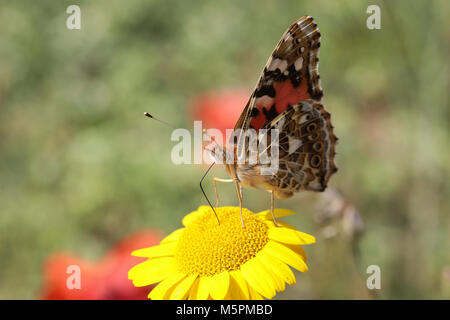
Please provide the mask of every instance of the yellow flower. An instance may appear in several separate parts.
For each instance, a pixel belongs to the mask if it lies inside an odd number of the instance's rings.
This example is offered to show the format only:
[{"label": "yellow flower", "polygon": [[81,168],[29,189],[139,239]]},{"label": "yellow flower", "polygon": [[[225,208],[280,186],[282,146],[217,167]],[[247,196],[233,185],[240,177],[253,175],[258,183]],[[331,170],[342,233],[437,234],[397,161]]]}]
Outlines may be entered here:
[{"label": "yellow flower", "polygon": [[[273,298],[277,292],[285,291],[286,283],[292,285],[297,281],[289,265],[302,272],[307,272],[306,255],[301,245],[315,243],[315,237],[298,231],[290,225],[279,221],[278,227],[274,225],[269,210],[256,214],[243,208],[244,229],[241,224],[239,207],[220,207],[215,209],[221,224],[219,225],[210,207],[202,206],[195,211],[185,216],[183,220],[184,227],[175,231],[161,241],[160,245],[134,251],[131,255],[150,258],[134,267],[127,274],[137,288],[160,282],[149,294],[149,298],[157,300],[162,299],[193,299],[197,300],[212,299],[218,300],[227,299],[254,299]],[[292,210],[274,209],[275,216],[280,217],[294,214]]]}]

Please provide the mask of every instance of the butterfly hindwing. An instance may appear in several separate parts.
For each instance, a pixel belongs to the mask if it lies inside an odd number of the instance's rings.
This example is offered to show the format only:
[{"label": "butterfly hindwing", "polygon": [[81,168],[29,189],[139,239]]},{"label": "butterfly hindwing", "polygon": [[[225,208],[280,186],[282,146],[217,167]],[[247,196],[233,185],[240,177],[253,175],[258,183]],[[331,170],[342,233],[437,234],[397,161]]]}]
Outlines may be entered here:
[{"label": "butterfly hindwing", "polygon": [[292,106],[288,106],[286,110],[265,127],[265,129],[279,129],[279,167],[277,172],[268,179],[268,183],[276,188],[279,195],[286,194],[287,196],[295,192],[302,190],[323,191],[326,187],[330,176],[338,170],[334,162],[335,150],[337,139],[334,133],[329,114],[321,103],[312,99],[308,99]]}]

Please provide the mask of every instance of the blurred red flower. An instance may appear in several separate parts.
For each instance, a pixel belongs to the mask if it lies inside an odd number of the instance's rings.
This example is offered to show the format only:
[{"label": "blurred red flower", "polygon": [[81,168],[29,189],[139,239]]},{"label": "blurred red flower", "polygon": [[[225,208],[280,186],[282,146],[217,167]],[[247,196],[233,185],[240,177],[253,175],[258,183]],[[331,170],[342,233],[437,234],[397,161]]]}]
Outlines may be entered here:
[{"label": "blurred red flower", "polygon": [[[147,259],[131,256],[131,252],[135,250],[159,244],[162,237],[157,231],[151,230],[146,230],[134,234],[122,240],[114,246],[108,254],[98,262],[94,262],[82,259],[70,253],[56,253],[47,258],[44,264],[44,283],[42,292],[39,294],[39,298],[50,300],[142,300],[147,299],[147,295],[151,291],[152,286],[136,288],[128,278],[128,272],[130,268],[139,263]],[[67,282],[73,271],[69,271],[71,266],[75,266],[79,267],[80,273],[80,289],[68,289]]]},{"label": "blurred red flower", "polygon": [[207,129],[211,128],[220,129],[225,140],[226,134],[226,129],[233,129],[248,100],[250,95],[248,91],[243,89],[232,89],[234,90],[215,91],[206,93],[198,96],[192,100],[190,109],[192,120],[201,120],[203,123],[203,128]]}]

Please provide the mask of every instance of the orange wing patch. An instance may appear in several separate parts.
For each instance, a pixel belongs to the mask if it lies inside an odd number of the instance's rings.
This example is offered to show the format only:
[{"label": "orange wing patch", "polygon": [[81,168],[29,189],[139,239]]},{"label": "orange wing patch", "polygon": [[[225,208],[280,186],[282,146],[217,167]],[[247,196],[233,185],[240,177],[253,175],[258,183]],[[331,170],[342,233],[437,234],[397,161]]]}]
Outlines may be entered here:
[{"label": "orange wing patch", "polygon": [[323,94],[320,84],[320,78],[318,72],[318,56],[320,45],[320,33],[314,20],[310,17],[303,17],[292,24],[284,34],[268,61],[252,96],[235,128],[246,128],[261,129],[290,106],[307,99],[313,99],[320,102]]},{"label": "orange wing patch", "polygon": [[287,110],[288,106],[293,105],[301,101],[311,98],[308,89],[306,78],[303,78],[299,86],[295,89],[290,80],[287,80],[283,82],[277,82],[273,85],[276,93],[274,98],[264,100],[265,96],[258,99],[259,100],[252,111],[252,119],[250,123],[251,128],[257,130],[263,127],[281,113]]},{"label": "orange wing patch", "polygon": [[308,91],[308,87],[307,83],[306,78],[303,78],[300,84],[297,88],[294,88],[291,81],[287,81],[279,83],[275,83],[274,86],[276,92],[275,103],[277,111],[280,113],[286,110],[289,105],[294,105],[300,101],[305,100],[311,98],[311,97]]}]

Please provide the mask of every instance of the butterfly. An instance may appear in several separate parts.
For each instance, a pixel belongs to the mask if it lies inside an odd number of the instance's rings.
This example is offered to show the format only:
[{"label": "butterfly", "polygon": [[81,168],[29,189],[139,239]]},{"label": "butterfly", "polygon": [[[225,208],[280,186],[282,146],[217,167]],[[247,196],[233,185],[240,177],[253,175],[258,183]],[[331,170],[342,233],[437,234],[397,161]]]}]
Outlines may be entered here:
[{"label": "butterfly", "polygon": [[[317,191],[324,191],[330,178],[337,170],[335,162],[335,147],[338,140],[334,133],[330,115],[322,103],[323,94],[318,71],[319,53],[321,34],[313,18],[308,15],[297,20],[285,31],[270,57],[249,100],[235,125],[233,137],[224,148],[213,142],[208,149],[215,161],[204,175],[202,181],[214,163],[225,163],[225,168],[232,179],[213,178],[216,197],[216,207],[219,203],[216,182],[234,182],[242,212],[242,187],[247,187],[266,190],[271,194],[271,212],[275,225],[276,221],[273,215],[274,197],[285,199],[302,190]],[[250,144],[245,142],[245,132],[252,130],[260,133],[263,129],[268,131],[276,129],[278,134],[277,148],[278,164],[277,170],[269,174],[263,172],[264,166],[261,162],[238,161],[237,156],[241,154],[248,158]],[[265,150],[273,150],[274,145],[269,144]],[[241,220],[244,225],[241,212]]]}]

